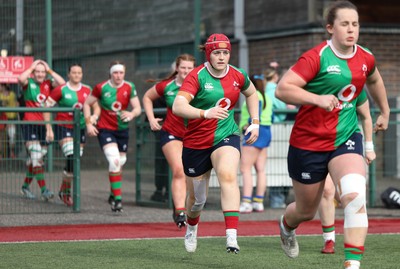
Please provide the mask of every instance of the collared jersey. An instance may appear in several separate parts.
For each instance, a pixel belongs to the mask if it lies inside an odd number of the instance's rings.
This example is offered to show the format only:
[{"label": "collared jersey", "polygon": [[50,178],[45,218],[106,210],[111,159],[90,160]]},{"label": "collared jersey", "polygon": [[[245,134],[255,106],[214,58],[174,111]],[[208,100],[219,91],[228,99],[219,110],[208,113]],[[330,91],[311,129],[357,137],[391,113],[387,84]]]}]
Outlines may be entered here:
[{"label": "collared jersey", "polygon": [[128,122],[122,121],[120,112],[127,109],[131,99],[137,96],[135,85],[131,82],[125,81],[117,88],[113,88],[109,80],[108,80],[101,83],[97,84],[93,90],[92,95],[98,99],[99,104],[101,108],[101,112],[97,127],[100,129],[106,129],[115,131],[118,130],[124,130],[128,129]]},{"label": "collared jersey", "polygon": [[358,121],[356,113],[357,98],[362,91],[367,78],[375,71],[375,59],[370,51],[358,45],[354,45],[354,52],[350,55],[342,55],[334,49],[331,41],[325,41],[302,55],[297,62],[291,69],[306,81],[305,90],[316,94],[323,95],[333,94],[338,98],[339,103],[331,113],[317,106],[305,105],[301,106],[297,115],[291,135],[290,140],[290,144],[295,147],[306,150],[321,151],[330,151],[335,149],[340,145],[347,141],[350,136],[355,132],[359,132]]},{"label": "collared jersey", "polygon": [[[47,98],[50,94],[52,87],[51,80],[46,80],[39,84],[33,78],[28,78],[28,84],[23,87],[23,95],[26,107],[31,108],[39,108],[45,106],[45,102]],[[43,114],[42,112],[25,112],[23,120],[30,121],[44,121]]]},{"label": "collared jersey", "polygon": [[177,84],[175,79],[170,79],[168,80],[164,80],[156,84],[155,87],[157,92],[160,96],[164,96],[166,102],[167,108],[167,113],[165,121],[162,125],[162,129],[171,134],[177,137],[182,138],[184,137],[186,129],[184,119],[172,113],[172,106],[178,92],[181,86]]},{"label": "collared jersey", "polygon": [[[58,103],[59,107],[70,108],[77,108],[81,111],[80,116],[80,125],[81,129],[85,129],[85,120],[82,112],[83,106],[87,98],[90,94],[92,90],[90,86],[84,84],[80,84],[80,88],[77,90],[70,88],[69,83],[56,87],[50,94],[49,99],[51,99]],[[73,112],[58,112],[55,118],[56,121],[73,121]],[[73,128],[73,124],[60,124],[68,128]]]},{"label": "collared jersey", "polygon": [[183,140],[183,146],[187,148],[198,149],[207,149],[217,144],[230,135],[239,135],[239,130],[234,118],[234,108],[239,98],[240,92],[247,89],[250,84],[250,80],[246,72],[231,65],[227,65],[227,74],[219,79],[211,75],[207,68],[208,63],[204,63],[191,71],[185,79],[183,84],[180,90],[189,93],[193,98],[190,104],[194,107],[204,110],[206,110],[216,106],[220,106],[228,109],[229,116],[223,120],[211,119],[192,119],[188,120],[187,130]]}]

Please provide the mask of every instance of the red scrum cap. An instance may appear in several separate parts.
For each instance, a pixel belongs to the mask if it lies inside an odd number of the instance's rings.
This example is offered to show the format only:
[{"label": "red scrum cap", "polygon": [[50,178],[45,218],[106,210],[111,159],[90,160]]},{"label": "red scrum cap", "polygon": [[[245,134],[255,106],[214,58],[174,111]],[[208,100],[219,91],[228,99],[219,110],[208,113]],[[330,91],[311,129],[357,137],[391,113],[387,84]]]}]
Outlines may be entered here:
[{"label": "red scrum cap", "polygon": [[226,49],[230,51],[231,51],[231,46],[229,38],[223,34],[221,34],[215,33],[217,34],[212,34],[207,40],[205,44],[205,52],[207,61],[210,61],[210,55],[212,51],[220,49]]}]

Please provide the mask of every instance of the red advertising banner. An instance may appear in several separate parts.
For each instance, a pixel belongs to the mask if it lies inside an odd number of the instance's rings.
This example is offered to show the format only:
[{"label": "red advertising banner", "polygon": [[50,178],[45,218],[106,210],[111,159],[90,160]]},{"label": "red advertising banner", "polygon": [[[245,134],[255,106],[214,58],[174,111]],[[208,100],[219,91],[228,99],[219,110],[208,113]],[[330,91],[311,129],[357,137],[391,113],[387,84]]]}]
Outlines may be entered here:
[{"label": "red advertising banner", "polygon": [[29,67],[33,62],[34,58],[29,56],[30,57],[20,56],[10,56],[8,57],[0,57],[0,83],[2,83],[13,84],[18,83],[18,76]]}]

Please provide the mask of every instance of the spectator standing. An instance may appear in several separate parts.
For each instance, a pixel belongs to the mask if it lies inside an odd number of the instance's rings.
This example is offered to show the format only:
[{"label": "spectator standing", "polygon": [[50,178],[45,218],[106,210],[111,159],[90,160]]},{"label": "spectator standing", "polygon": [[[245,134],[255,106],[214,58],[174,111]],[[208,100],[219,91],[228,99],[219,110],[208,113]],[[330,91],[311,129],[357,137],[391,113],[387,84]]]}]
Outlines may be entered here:
[{"label": "spectator standing", "polygon": [[[0,101],[2,107],[14,108],[18,106],[16,95],[10,88],[10,86],[6,84],[0,84]],[[13,123],[7,123],[5,127],[7,133],[8,143],[8,152],[11,159],[16,157],[15,149],[16,139],[16,125]],[[9,121],[13,121],[18,120],[18,116],[17,112],[4,112],[4,119]]]},{"label": "spectator standing", "polygon": [[[259,103],[259,117],[260,121],[259,136],[256,142],[250,145],[245,142],[248,137],[244,137],[242,144],[241,151],[240,168],[242,175],[243,182],[242,193],[242,201],[240,207],[240,213],[260,212],[264,211],[264,197],[266,189],[267,181],[265,169],[267,158],[267,149],[270,145],[271,139],[272,107],[272,102],[270,98],[265,95],[264,88],[264,75],[253,75],[250,78],[257,91]],[[244,133],[251,123],[251,118],[248,111],[246,102],[243,102],[241,110],[241,120],[239,126],[240,130]],[[255,196],[253,196],[253,180],[252,169],[254,166],[256,173],[256,187]]]}]

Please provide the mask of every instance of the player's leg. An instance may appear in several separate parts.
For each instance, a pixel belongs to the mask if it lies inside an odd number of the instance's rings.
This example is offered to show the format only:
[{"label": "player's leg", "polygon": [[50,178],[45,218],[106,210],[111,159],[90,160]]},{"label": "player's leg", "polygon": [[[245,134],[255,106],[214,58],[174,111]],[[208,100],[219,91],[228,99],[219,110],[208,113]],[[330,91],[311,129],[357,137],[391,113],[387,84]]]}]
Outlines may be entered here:
[{"label": "player's leg", "polygon": [[178,140],[172,140],[165,144],[162,148],[164,154],[166,158],[172,173],[172,180],[171,185],[172,195],[174,206],[174,210],[173,214],[176,225],[180,228],[186,225],[186,214],[185,216],[186,209],[185,205],[186,199],[186,180],[185,175],[183,170],[182,155],[182,147],[183,149],[182,141]]},{"label": "player's leg", "polygon": [[255,197],[253,197],[253,210],[257,212],[261,212],[264,211],[264,198],[266,189],[267,181],[265,169],[266,165],[267,157],[267,148],[262,148],[264,149],[260,149],[260,151],[258,155],[255,167],[257,176],[257,181]]},{"label": "player's leg", "polygon": [[258,148],[251,146],[247,145],[243,145],[241,149],[240,168],[241,173],[243,182],[242,191],[242,197],[240,207],[240,213],[251,213],[253,210],[252,202],[253,188],[253,180],[252,169],[255,164],[257,160],[258,155],[260,151]]},{"label": "player's leg", "polygon": [[221,146],[215,149],[211,155],[211,160],[220,184],[221,194],[221,205],[224,216],[226,228],[226,239],[227,237],[226,247],[228,252],[238,253],[240,249],[237,242],[237,231],[239,218],[240,196],[240,191],[237,180],[237,174],[240,157],[240,153],[239,149],[240,145],[239,137],[230,136],[229,141],[230,145],[225,146]]},{"label": "player's leg", "polygon": [[[330,173],[337,187],[340,197],[342,206],[344,210],[344,237],[345,259],[347,265],[355,267],[359,266],[361,260],[364,252],[364,246],[368,228],[368,218],[366,208],[366,179],[365,162],[362,155],[351,153],[337,156],[330,161],[329,166]],[[350,162],[352,165],[348,165]]]},{"label": "player's leg", "polygon": [[334,200],[335,194],[335,187],[333,182],[329,174],[326,179],[324,189],[320,204],[318,210],[322,227],[323,232],[324,246],[321,252],[325,254],[333,254],[335,251],[335,204]]}]

